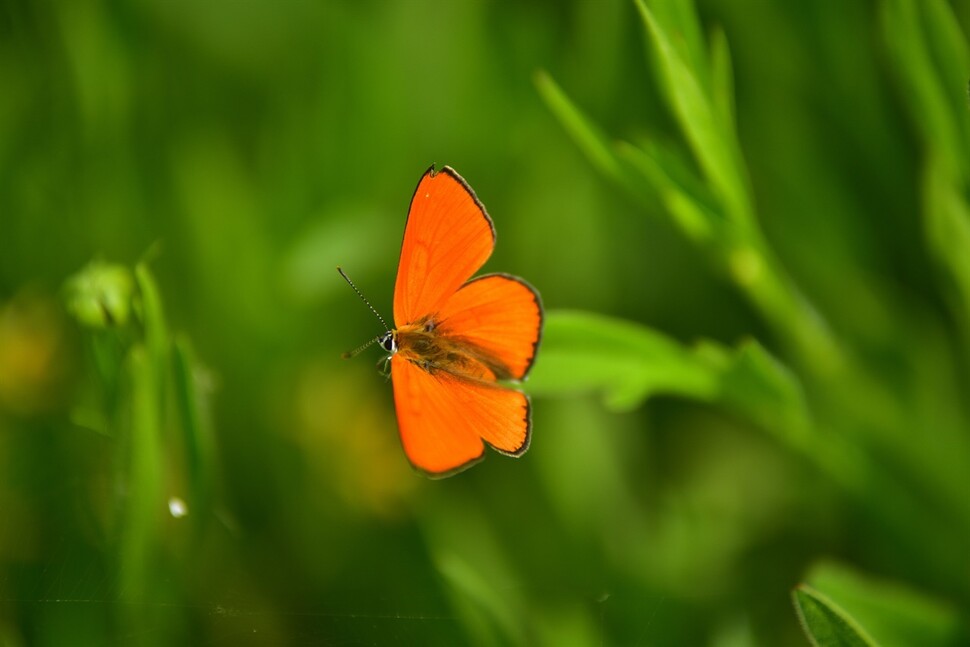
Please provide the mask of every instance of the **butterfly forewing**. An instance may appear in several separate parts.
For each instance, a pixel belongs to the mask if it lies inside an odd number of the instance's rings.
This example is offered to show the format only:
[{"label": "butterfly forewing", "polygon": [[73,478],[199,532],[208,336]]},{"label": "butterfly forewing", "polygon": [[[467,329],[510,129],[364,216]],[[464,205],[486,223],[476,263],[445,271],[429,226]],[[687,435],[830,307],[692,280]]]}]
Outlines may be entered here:
[{"label": "butterfly forewing", "polygon": [[406,224],[394,294],[394,320],[398,327],[412,323],[418,318],[438,311],[444,302],[484,264],[494,248],[494,234],[492,222],[472,190],[456,172],[446,166],[437,172],[432,167],[422,177],[413,195]]}]

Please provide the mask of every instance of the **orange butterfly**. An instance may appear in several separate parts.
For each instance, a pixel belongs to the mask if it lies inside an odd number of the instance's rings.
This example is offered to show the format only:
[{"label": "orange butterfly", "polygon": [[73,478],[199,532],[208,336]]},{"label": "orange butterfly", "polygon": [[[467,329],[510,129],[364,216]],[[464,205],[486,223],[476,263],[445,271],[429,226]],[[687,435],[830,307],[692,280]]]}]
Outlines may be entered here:
[{"label": "orange butterfly", "polygon": [[[530,400],[523,392],[499,384],[497,380],[523,380],[532,366],[540,338],[543,316],[539,294],[522,279],[505,274],[489,274],[469,280],[491,255],[495,244],[495,228],[482,203],[461,176],[448,166],[436,172],[433,165],[421,178],[410,203],[394,293],[394,319],[396,326],[350,354],[377,342],[388,352],[400,435],[406,455],[414,467],[433,477],[449,476],[485,458],[485,442],[501,453],[520,457],[529,447],[531,432]],[[369,307],[371,306],[342,270],[337,269]]]}]

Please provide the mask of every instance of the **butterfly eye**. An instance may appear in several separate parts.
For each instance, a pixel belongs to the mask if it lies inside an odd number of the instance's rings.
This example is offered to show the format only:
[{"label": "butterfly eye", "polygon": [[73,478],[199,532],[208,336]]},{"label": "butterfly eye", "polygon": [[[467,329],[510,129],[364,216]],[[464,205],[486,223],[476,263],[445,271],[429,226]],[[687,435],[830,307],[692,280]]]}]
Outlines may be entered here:
[{"label": "butterfly eye", "polygon": [[424,327],[424,331],[429,333],[433,331],[435,328],[435,324],[433,320],[429,320],[425,322]]},{"label": "butterfly eye", "polygon": [[397,345],[393,333],[388,332],[380,337],[379,342],[380,346],[385,350],[390,353],[396,353],[397,349]]}]

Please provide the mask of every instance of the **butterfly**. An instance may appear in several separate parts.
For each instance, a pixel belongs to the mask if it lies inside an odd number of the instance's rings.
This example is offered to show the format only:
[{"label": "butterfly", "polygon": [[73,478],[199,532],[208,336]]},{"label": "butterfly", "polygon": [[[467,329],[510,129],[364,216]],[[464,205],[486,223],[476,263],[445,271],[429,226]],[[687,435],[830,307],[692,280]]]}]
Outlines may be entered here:
[{"label": "butterfly", "polygon": [[[446,166],[437,171],[433,165],[422,175],[411,201],[403,239],[393,299],[394,329],[384,324],[386,332],[346,356],[354,355],[376,341],[388,354],[400,437],[406,456],[414,467],[431,477],[448,477],[484,459],[486,444],[504,454],[517,457],[527,452],[531,437],[531,403],[526,394],[499,382],[524,380],[532,366],[541,337],[543,311],[538,291],[518,277],[497,273],[471,278],[489,258],[495,246],[495,230],[492,220],[470,186],[456,171]],[[378,317],[385,322],[341,269],[337,270]]]}]

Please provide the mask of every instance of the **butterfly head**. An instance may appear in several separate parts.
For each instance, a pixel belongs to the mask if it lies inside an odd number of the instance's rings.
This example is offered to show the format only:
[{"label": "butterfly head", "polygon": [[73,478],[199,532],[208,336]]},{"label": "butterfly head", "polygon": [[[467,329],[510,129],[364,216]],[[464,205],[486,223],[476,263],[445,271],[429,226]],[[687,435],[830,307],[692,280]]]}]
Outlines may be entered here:
[{"label": "butterfly head", "polygon": [[378,342],[383,349],[392,355],[396,353],[398,349],[397,341],[395,333],[392,331],[387,331],[378,338]]}]

